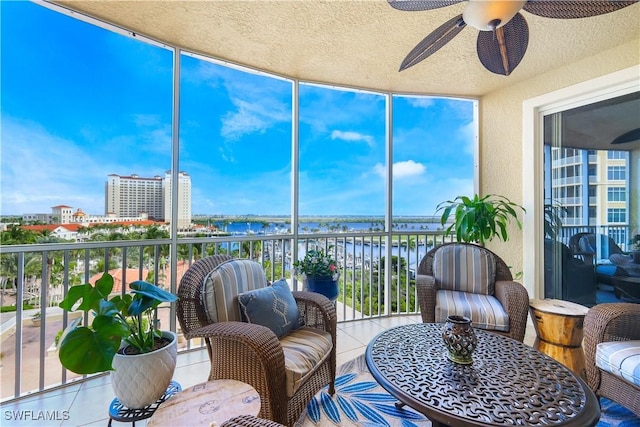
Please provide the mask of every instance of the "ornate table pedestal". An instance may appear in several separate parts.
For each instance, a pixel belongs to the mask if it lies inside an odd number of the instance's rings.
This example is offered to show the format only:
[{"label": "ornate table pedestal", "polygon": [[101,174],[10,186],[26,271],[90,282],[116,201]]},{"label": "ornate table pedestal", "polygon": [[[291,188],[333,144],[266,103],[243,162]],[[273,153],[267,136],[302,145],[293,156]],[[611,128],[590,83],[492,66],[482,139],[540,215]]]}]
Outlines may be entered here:
[{"label": "ornate table pedestal", "polygon": [[367,364],[374,378],[391,394],[401,402],[424,414],[433,422],[434,427],[449,425],[458,427],[479,426],[533,426],[594,427],[600,418],[599,404],[594,394],[580,378],[554,359],[522,343],[504,336],[476,329],[478,343],[473,355],[473,363],[468,365],[456,364],[448,359],[441,334],[443,325],[426,323],[399,326],[385,331],[372,340],[366,351]]}]

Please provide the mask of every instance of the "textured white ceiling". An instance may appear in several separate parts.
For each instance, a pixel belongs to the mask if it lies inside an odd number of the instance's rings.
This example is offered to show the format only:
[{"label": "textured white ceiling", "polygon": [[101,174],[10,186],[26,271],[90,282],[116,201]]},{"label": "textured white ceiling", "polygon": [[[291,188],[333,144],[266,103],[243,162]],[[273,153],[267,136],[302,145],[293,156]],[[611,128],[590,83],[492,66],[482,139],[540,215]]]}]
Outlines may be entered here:
[{"label": "textured white ceiling", "polygon": [[409,12],[395,10],[384,0],[283,1],[279,0],[229,1],[177,1],[60,0],[56,3],[154,39],[198,53],[305,81],[319,82],[386,91],[476,97],[513,84],[630,41],[640,39],[640,3],[612,13],[590,18],[563,20],[544,18],[522,12],[529,25],[529,46],[524,59],[511,75],[506,77],[490,73],[480,64],[475,52],[477,30],[468,26],[441,50],[417,65],[402,72],[398,72],[399,65],[408,52],[430,32],[464,10],[464,3],[429,11]]}]

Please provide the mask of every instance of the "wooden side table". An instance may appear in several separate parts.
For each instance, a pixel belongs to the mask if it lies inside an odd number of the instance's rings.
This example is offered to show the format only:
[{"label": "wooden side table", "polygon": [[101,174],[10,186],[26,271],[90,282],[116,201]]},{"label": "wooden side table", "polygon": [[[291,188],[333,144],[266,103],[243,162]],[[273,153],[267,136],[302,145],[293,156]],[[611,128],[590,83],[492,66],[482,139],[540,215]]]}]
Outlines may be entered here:
[{"label": "wooden side table", "polygon": [[241,415],[252,415],[257,416],[261,407],[260,397],[255,389],[247,384],[237,380],[213,380],[193,386],[177,394],[163,404],[148,421],[147,427],[174,426],[201,426],[208,427],[214,425],[220,426],[229,419]]},{"label": "wooden side table", "polygon": [[584,358],[584,353],[582,346],[584,317],[588,311],[587,307],[571,302],[554,299],[531,299],[530,304],[530,313],[537,336],[534,344],[534,348],[550,356],[566,366],[586,381],[586,374]]}]

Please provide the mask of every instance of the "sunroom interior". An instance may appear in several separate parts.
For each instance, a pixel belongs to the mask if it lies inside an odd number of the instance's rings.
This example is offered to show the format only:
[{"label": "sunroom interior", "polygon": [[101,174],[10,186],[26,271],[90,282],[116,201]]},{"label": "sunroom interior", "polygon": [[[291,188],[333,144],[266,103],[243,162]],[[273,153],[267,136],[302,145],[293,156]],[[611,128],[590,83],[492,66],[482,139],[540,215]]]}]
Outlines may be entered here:
[{"label": "sunroom interior", "polygon": [[[136,1],[64,1],[35,2],[60,13],[194,57],[206,58],[230,67],[287,79],[297,83],[326,85],[369,93],[437,96],[475,100],[476,146],[474,169],[474,191],[480,194],[501,194],[526,208],[521,232],[511,223],[509,241],[489,242],[488,247],[501,256],[520,277],[531,298],[545,298],[544,269],[544,209],[550,196],[545,191],[545,145],[586,150],[611,150],[611,140],[640,126],[640,3],[600,16],[577,19],[550,19],[522,12],[529,26],[529,45],[521,62],[508,77],[492,73],[483,67],[476,54],[477,29],[468,27],[433,55],[409,69],[397,71],[403,59],[416,44],[437,27],[463,11],[465,2],[427,11],[398,11],[383,0],[355,1],[207,1],[199,2],[177,1],[154,2]],[[640,141],[637,137],[614,148],[626,152],[628,169],[624,180],[627,187],[624,244],[640,230]],[[548,137],[548,117],[612,99],[630,99],[622,108],[586,108],[589,114],[578,115],[557,141]],[[392,217],[390,200],[382,200],[381,212]],[[356,335],[364,326],[350,325]],[[597,224],[587,221],[598,233]],[[294,205],[291,217],[298,216]],[[348,358],[353,355],[348,351],[342,356]],[[393,115],[388,106],[385,114]],[[580,213],[589,219],[589,212]],[[375,328],[388,327],[380,323]]]},{"label": "sunroom interior", "polygon": [[[305,82],[320,83],[381,92],[460,97],[478,99],[478,150],[476,158],[476,191],[480,194],[502,194],[526,207],[523,232],[513,232],[510,240],[492,248],[505,255],[515,271],[523,271],[523,282],[533,297],[543,295],[543,208],[545,201],[543,182],[543,116],[600,100],[638,91],[640,55],[640,5],[632,5],[622,10],[594,17],[577,19],[550,19],[523,12],[529,27],[529,44],[523,60],[509,76],[494,74],[483,67],[476,54],[477,29],[468,27],[435,54],[411,68],[398,72],[400,62],[416,43],[441,24],[463,11],[465,2],[426,11],[403,11],[394,9],[386,1],[344,2],[162,2],[109,2],[55,1],[54,4],[113,25],[135,36],[141,35],[174,47],[229,63]],[[630,185],[629,216],[630,230],[638,229],[638,180],[639,144],[638,140],[617,146],[630,153]],[[638,107],[636,102],[624,113],[606,116],[594,121],[594,117],[584,118],[594,124],[589,130],[612,126],[602,138],[626,132],[637,126]],[[595,136],[589,140],[610,148],[609,141]]]}]

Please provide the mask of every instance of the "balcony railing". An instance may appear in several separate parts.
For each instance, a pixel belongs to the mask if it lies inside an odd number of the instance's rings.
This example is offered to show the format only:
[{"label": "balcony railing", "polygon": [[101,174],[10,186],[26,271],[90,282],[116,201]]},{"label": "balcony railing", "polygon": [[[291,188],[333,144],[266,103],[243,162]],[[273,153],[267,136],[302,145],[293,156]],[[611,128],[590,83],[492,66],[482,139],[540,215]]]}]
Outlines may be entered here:
[{"label": "balcony railing", "polygon": [[[412,314],[418,312],[415,279],[417,267],[424,254],[435,245],[449,240],[436,231],[415,232],[356,232],[335,234],[231,236],[166,240],[112,241],[5,246],[0,247],[1,275],[0,280],[3,310],[14,309],[2,313],[1,348],[2,401],[14,400],[27,395],[65,386],[89,378],[69,372],[61,366],[55,351],[56,338],[67,325],[74,313],[65,313],[58,306],[72,285],[95,281],[106,269],[114,276],[114,292],[127,293],[127,284],[136,280],[148,280],[175,293],[184,273],[195,260],[215,253],[227,253],[236,258],[252,259],[262,264],[270,282],[285,276],[295,291],[302,287],[292,274],[292,263],[308,249],[323,248],[337,259],[341,267],[340,295],[336,305],[340,322],[400,314]],[[202,348],[203,341],[185,341],[181,336],[174,306],[167,305],[158,307],[156,316],[162,327],[179,333],[179,352]]]}]

